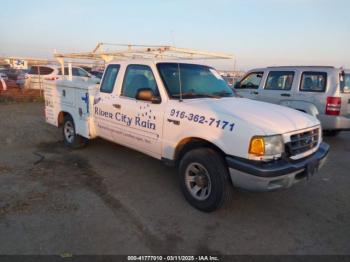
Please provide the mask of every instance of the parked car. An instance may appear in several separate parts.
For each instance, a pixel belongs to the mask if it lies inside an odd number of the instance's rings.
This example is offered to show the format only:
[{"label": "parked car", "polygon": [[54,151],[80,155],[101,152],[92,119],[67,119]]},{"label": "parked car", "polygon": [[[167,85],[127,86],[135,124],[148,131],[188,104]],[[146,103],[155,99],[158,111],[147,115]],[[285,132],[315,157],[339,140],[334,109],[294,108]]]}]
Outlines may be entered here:
[{"label": "parked car", "polygon": [[[26,77],[27,78],[26,87],[33,89],[43,89],[44,80],[56,80],[63,79],[61,67],[54,65],[42,65],[38,66],[32,66]],[[72,77],[74,81],[82,81],[94,83],[99,83],[100,79],[92,75],[82,68],[73,66],[72,69]],[[68,67],[64,67],[64,75],[68,77],[69,71]]]},{"label": "parked car", "polygon": [[91,71],[90,73],[96,77],[100,79],[102,79],[103,73],[104,72],[96,71]]},{"label": "parked car", "polygon": [[86,72],[91,73],[92,69],[92,67],[83,65],[79,65],[78,67],[84,69]]},{"label": "parked car", "polygon": [[237,97],[214,68],[205,65],[143,59],[114,62],[107,66],[100,86],[76,81],[57,81],[45,86],[45,117],[47,122],[62,128],[64,143],[71,148],[83,147],[87,140],[99,137],[131,148],[178,167],[182,192],[190,204],[202,211],[213,211],[231,196],[231,185],[254,191],[271,191],[288,187],[314,174],[322,166],[329,151],[329,146],[323,142],[320,123],[316,118],[289,108],[268,103]]},{"label": "parked car", "polygon": [[1,72],[7,76],[6,79],[5,79],[8,84],[9,85],[13,86],[15,85],[19,87],[23,87],[25,83],[25,76],[27,71],[22,69],[6,69],[8,70],[4,70]]},{"label": "parked car", "polygon": [[58,71],[58,67],[53,65],[39,65],[37,66],[32,66],[26,76],[26,88],[35,89],[43,89],[43,85],[44,79],[47,80],[56,80],[59,78],[57,77]]},{"label": "parked car", "polygon": [[[96,83],[94,84],[100,83],[100,79],[86,71],[86,70],[80,67],[73,66],[72,69],[72,76],[74,81],[83,81],[87,82]],[[64,75],[67,76],[69,75],[69,69],[70,68],[66,67],[64,69]],[[58,70],[58,78],[61,79],[62,79],[62,71],[60,67]]]},{"label": "parked car", "polygon": [[16,85],[21,88],[23,88],[25,86],[26,76],[28,72],[28,70],[18,70],[17,72]]},{"label": "parked car", "polygon": [[281,67],[270,67],[250,70],[235,86],[237,93],[244,97],[287,106],[312,115],[319,119],[326,135],[335,135],[344,130],[350,130],[350,71],[332,67],[322,66],[295,66]]},{"label": "parked car", "polygon": [[0,72],[0,78],[4,80],[5,81],[9,80],[8,79],[8,77],[6,73],[4,72]]},{"label": "parked car", "polygon": [[0,72],[0,91],[3,90],[7,90],[6,79],[7,81],[7,75],[4,73]]}]

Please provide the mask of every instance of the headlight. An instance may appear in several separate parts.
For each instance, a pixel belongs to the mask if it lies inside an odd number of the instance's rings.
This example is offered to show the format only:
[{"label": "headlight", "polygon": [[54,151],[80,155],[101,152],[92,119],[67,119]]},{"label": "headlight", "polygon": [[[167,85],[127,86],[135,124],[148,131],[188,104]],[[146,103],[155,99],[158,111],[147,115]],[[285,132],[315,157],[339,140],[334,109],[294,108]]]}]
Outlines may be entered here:
[{"label": "headlight", "polygon": [[284,145],[283,140],[281,135],[276,135],[272,136],[255,136],[250,140],[249,154],[260,157],[263,156],[273,156],[282,154],[284,151]]}]

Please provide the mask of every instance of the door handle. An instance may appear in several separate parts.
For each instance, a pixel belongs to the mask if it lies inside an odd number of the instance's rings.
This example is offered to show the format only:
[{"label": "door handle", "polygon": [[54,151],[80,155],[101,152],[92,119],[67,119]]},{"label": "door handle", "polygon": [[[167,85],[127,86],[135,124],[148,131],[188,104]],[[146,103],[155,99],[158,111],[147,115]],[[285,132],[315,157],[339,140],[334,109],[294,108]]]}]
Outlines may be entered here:
[{"label": "door handle", "polygon": [[251,91],[250,94],[258,95],[260,93],[256,91]]},{"label": "door handle", "polygon": [[281,96],[288,97],[292,96],[291,95],[287,93],[282,93]]},{"label": "door handle", "polygon": [[121,109],[121,105],[119,104],[113,104],[113,107],[117,109]]},{"label": "door handle", "polygon": [[171,119],[167,119],[167,121],[176,125],[180,125],[180,121]]}]

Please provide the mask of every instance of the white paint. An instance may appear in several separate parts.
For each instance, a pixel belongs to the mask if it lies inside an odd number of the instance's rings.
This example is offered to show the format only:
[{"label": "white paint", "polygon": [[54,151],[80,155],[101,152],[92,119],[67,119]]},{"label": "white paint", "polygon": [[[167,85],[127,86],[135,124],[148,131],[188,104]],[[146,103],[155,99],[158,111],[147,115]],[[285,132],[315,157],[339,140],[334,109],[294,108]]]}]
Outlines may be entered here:
[{"label": "white paint", "polygon": [[[72,63],[68,63],[68,80],[72,81],[73,77],[72,70]],[[63,73],[61,74],[64,74],[64,70]]]}]

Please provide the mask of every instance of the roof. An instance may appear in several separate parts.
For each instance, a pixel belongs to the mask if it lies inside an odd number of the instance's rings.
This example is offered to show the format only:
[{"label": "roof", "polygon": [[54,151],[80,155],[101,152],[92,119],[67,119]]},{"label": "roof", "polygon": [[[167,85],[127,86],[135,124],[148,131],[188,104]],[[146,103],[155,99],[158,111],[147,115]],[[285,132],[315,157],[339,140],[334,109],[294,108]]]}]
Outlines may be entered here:
[{"label": "roof", "polygon": [[338,70],[340,69],[333,66],[300,66],[302,65],[295,66],[291,65],[293,66],[274,66],[257,68],[253,68],[248,71],[263,71],[267,69],[276,70],[311,70],[316,69],[314,70],[321,69],[329,71],[327,70]]},{"label": "roof", "polygon": [[333,69],[336,67],[332,66],[305,66],[300,65],[296,66],[271,66],[266,68],[326,68]]}]

